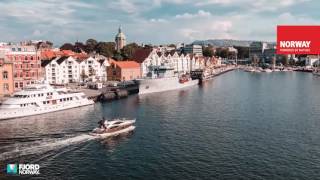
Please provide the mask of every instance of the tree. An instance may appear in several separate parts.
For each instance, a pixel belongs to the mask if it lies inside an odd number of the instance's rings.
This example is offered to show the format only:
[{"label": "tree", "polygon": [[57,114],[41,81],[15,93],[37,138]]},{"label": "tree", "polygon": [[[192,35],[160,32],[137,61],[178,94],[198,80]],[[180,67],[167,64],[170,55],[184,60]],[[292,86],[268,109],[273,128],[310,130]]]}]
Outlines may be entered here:
[{"label": "tree", "polygon": [[216,56],[218,56],[222,58],[227,58],[228,56],[228,49],[224,48],[217,48],[216,51]]},{"label": "tree", "polygon": [[208,57],[212,57],[214,54],[213,49],[212,51],[212,47],[206,47],[204,48],[203,49],[203,56]]},{"label": "tree", "polygon": [[96,50],[96,47],[98,43],[95,39],[88,39],[85,44],[86,46],[85,52],[86,51],[88,53],[92,52]]},{"label": "tree", "polygon": [[88,76],[86,74],[84,69],[82,69],[80,76],[82,80],[83,83],[84,81]]},{"label": "tree", "polygon": [[81,42],[76,42],[74,46],[74,51],[78,53],[80,53],[86,49],[86,45],[85,45]]},{"label": "tree", "polygon": [[122,61],[124,59],[120,52],[115,52],[113,57],[115,60]]},{"label": "tree", "polygon": [[50,41],[46,41],[46,44],[51,47],[53,46],[53,43]]},{"label": "tree", "polygon": [[170,47],[176,48],[176,45],[175,44],[171,44],[167,46]]},{"label": "tree", "polygon": [[115,43],[113,42],[99,42],[96,46],[96,52],[98,52],[98,53],[107,57],[113,57],[115,48]]},{"label": "tree", "polygon": [[289,59],[287,55],[283,55],[283,64],[286,66],[290,65],[289,64]]},{"label": "tree", "polygon": [[69,50],[74,51],[74,46],[70,43],[67,43],[63,44],[60,48],[60,50]]},{"label": "tree", "polygon": [[132,59],[132,57],[135,52],[138,48],[142,48],[137,44],[135,43],[131,43],[125,46],[121,49],[121,55],[123,58],[124,59]]}]

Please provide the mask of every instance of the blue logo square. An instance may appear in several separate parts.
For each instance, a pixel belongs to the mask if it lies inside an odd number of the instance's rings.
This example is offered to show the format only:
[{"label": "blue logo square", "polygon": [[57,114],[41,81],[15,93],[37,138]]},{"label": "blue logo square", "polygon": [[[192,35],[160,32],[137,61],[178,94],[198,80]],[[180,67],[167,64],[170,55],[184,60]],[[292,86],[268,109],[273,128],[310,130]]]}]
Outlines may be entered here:
[{"label": "blue logo square", "polygon": [[17,164],[7,164],[7,174],[17,174],[18,170],[17,172]]}]

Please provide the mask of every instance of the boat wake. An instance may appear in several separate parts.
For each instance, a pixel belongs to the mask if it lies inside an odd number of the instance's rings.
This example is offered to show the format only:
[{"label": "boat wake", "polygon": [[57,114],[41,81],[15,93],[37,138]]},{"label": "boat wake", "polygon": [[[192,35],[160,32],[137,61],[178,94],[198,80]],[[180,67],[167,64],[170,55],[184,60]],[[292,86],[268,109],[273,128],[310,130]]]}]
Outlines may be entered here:
[{"label": "boat wake", "polygon": [[62,138],[58,139],[43,141],[39,143],[31,142],[21,145],[17,144],[12,147],[7,149],[6,152],[0,154],[0,161],[9,160],[7,159],[12,159],[28,155],[31,155],[44,153],[55,150],[63,148],[67,146],[78,144],[92,140],[98,138],[87,134],[82,134],[77,136],[73,137]]}]

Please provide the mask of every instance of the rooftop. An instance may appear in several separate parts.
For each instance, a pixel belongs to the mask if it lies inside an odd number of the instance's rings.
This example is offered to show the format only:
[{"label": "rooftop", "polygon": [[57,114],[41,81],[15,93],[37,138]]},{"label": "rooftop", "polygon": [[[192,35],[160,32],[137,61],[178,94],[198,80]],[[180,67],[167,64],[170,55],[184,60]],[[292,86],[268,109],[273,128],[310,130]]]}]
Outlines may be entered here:
[{"label": "rooftop", "polygon": [[134,61],[129,61],[131,60],[127,61],[118,61],[112,60],[111,63],[112,65],[112,63],[120,67],[121,68],[127,69],[132,68],[140,68],[140,67],[139,63],[138,63]]}]

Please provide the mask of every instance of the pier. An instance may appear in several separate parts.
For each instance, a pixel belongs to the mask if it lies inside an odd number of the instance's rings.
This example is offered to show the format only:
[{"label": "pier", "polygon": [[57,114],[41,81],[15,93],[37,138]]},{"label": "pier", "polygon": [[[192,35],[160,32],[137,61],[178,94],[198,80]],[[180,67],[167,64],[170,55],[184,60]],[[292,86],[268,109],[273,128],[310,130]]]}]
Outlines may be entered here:
[{"label": "pier", "polygon": [[220,67],[209,67],[203,70],[197,70],[191,71],[191,78],[194,79],[199,79],[199,83],[201,84],[205,82],[206,81],[213,79],[215,77],[225,73],[233,70],[236,69],[236,66],[224,66]]},{"label": "pier", "polygon": [[125,98],[132,94],[135,94],[139,92],[139,88],[137,84],[133,82],[124,82],[120,83],[116,86],[110,86],[104,87],[100,89],[94,89],[84,88],[80,90],[87,95],[89,99],[91,99],[95,101],[95,102],[102,101],[111,101],[113,100]]}]

